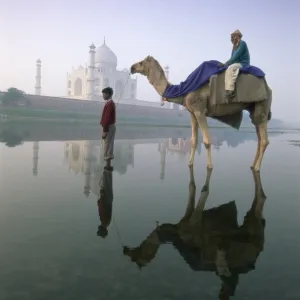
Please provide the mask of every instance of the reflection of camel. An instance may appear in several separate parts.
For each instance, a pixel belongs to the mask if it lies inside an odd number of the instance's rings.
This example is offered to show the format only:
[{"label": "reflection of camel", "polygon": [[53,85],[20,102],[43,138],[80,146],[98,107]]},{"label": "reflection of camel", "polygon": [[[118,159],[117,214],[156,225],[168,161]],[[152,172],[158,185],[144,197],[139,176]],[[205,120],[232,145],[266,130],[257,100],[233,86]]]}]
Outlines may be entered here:
[{"label": "reflection of camel", "polygon": [[198,203],[195,208],[195,196],[196,188],[194,180],[193,168],[190,168],[189,199],[185,214],[178,224],[166,224],[158,225],[142,243],[136,248],[123,247],[124,254],[128,256],[141,268],[145,266],[153,260],[161,244],[171,243],[180,254],[193,271],[206,271],[215,272],[220,278],[222,282],[222,286],[219,295],[220,299],[227,299],[234,294],[238,281],[239,274],[246,273],[253,270],[257,259],[260,253],[263,249],[264,241],[264,234],[265,222],[262,216],[263,207],[266,198],[262,186],[259,172],[253,172],[253,176],[255,185],[255,195],[250,209],[244,218],[243,224],[240,227],[237,222],[237,210],[235,201],[230,202],[208,210],[204,210],[205,203],[209,195],[209,184],[212,170],[208,169],[205,183],[202,189]]},{"label": "reflection of camel", "polygon": [[[249,111],[252,122],[255,126],[258,140],[257,152],[252,167],[255,171],[259,171],[265,150],[269,142],[267,128],[267,122],[271,117],[270,109],[271,107],[271,91],[268,87],[268,99],[259,102],[245,103],[235,102],[219,105],[211,109],[208,105],[208,101],[210,94],[209,81],[204,86],[182,97],[169,99],[167,100],[170,102],[180,103],[185,106],[190,113],[191,117],[192,137],[192,148],[190,154],[189,165],[193,165],[195,153],[198,142],[198,126],[200,127],[207,154],[207,166],[212,169],[211,148],[211,139],[207,122],[207,116],[216,118],[223,121],[228,120],[226,123],[234,127],[230,121],[237,119],[241,122],[243,109]],[[161,66],[152,56],[148,56],[143,60],[131,66],[131,74],[138,73],[146,76],[161,97],[170,83],[168,81]],[[245,80],[253,81],[257,80],[253,75],[249,75],[240,74],[239,76]],[[265,78],[255,85],[257,89],[266,85]]]}]

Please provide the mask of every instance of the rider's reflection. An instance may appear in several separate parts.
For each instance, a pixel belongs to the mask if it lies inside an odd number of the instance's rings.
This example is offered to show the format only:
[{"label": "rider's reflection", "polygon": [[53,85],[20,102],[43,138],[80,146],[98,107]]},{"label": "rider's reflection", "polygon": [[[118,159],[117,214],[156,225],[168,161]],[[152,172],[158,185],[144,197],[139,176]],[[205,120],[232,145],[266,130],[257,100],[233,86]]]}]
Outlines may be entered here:
[{"label": "rider's reflection", "polygon": [[112,214],[113,192],[113,183],[112,185],[113,177],[113,172],[111,168],[109,168],[105,167],[102,176],[100,183],[100,189],[99,198],[97,202],[100,221],[100,225],[98,227],[97,235],[103,238],[105,238],[108,234],[108,228],[111,222]]}]

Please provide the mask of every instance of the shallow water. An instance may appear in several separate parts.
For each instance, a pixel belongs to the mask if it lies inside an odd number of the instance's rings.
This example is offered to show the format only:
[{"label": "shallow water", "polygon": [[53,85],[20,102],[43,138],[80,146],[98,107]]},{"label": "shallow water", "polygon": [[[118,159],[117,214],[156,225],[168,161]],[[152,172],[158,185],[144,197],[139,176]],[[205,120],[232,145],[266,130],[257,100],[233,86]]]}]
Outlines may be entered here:
[{"label": "shallow water", "polygon": [[[297,230],[300,224],[300,191],[299,186],[300,170],[299,149],[293,141],[300,140],[300,134],[290,132],[271,136],[260,174],[254,178],[249,168],[256,149],[255,134],[230,135],[230,139],[226,139],[226,134],[213,134],[214,147],[212,152],[214,168],[211,174],[209,188],[200,193],[207,175],[204,148],[199,147],[195,158],[194,175],[196,188],[195,205],[203,195],[190,223],[186,222],[176,227],[169,224],[177,224],[184,215],[189,201],[193,200],[190,173],[187,166],[189,143],[178,137],[154,139],[117,139],[115,148],[114,172],[105,172],[106,180],[112,179],[113,198],[111,219],[106,239],[96,235],[100,223],[97,203],[103,171],[103,163],[101,159],[101,144],[98,140],[84,141],[68,141],[26,142],[13,148],[0,143],[0,186],[1,190],[0,211],[0,299],[6,300],[17,299],[81,299],[184,299],[217,299],[222,285],[226,294],[234,294],[231,299],[300,299],[298,256],[300,249],[300,237]],[[255,196],[255,180],[258,188],[254,208],[249,212]],[[205,203],[206,212],[202,213],[201,205]],[[221,260],[222,252],[226,258]],[[263,190],[259,189],[260,182]]]}]

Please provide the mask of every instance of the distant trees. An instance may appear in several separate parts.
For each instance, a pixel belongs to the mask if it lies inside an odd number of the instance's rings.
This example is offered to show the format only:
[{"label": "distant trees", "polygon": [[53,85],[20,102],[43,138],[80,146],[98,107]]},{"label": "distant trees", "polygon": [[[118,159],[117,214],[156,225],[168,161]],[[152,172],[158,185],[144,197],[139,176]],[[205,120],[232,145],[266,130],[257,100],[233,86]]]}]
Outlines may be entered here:
[{"label": "distant trees", "polygon": [[5,143],[6,146],[9,147],[15,147],[23,144],[23,136],[20,134],[16,132],[9,130],[5,129],[0,132],[0,142]]},{"label": "distant trees", "polygon": [[5,91],[1,98],[1,101],[4,106],[28,106],[30,105],[30,101],[26,98],[26,96],[25,92],[14,87],[12,87],[6,90],[6,93]]}]

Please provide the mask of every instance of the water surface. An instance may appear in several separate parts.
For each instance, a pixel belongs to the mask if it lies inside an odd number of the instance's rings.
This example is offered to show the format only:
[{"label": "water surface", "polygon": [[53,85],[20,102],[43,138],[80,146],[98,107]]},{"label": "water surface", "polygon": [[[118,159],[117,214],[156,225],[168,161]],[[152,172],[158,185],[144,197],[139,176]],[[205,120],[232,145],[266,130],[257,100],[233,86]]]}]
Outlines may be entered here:
[{"label": "water surface", "polygon": [[[201,201],[208,196],[205,205],[205,211],[216,208],[201,215],[199,207],[194,216],[196,225],[179,234],[175,226],[184,215],[191,195],[190,172],[187,166],[189,148],[188,137],[180,137],[141,139],[117,139],[116,144],[114,170],[111,175],[113,183],[113,211],[107,237],[103,239],[96,234],[100,223],[97,203],[104,166],[101,157],[101,143],[97,140],[72,140],[71,135],[69,141],[25,141],[22,145],[10,147],[0,143],[0,238],[2,244],[0,250],[0,300],[47,299],[185,299],[217,299],[222,286],[233,299],[300,299],[298,254],[300,250],[300,237],[297,230],[300,224],[299,185],[300,166],[299,149],[293,141],[300,140],[299,134],[289,132],[270,136],[271,143],[266,152],[260,175],[263,192],[259,191],[257,196],[259,204],[251,211],[255,193],[255,179],[249,167],[255,154],[256,146],[254,133],[235,135],[231,133],[231,139],[220,133],[214,135],[213,159],[214,169],[211,174],[208,195],[205,188]],[[207,175],[204,151],[200,144],[195,158],[194,175],[196,187],[195,205],[197,204]],[[230,275],[219,275],[215,265],[217,248],[226,253]],[[123,253],[123,246],[127,246],[127,255]]]}]

